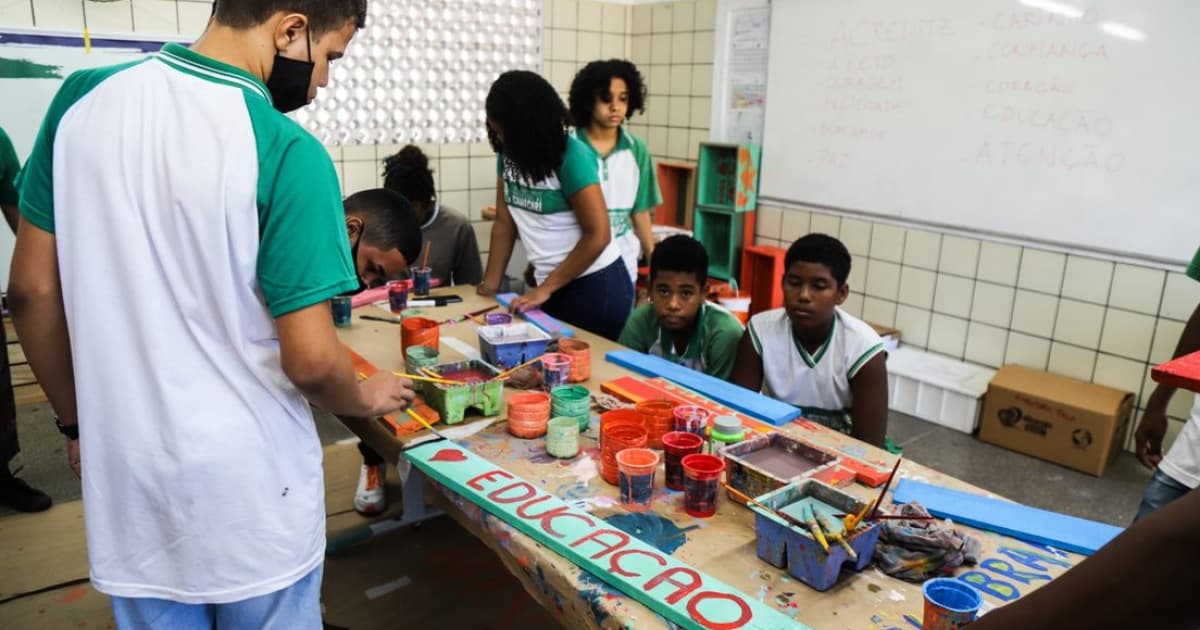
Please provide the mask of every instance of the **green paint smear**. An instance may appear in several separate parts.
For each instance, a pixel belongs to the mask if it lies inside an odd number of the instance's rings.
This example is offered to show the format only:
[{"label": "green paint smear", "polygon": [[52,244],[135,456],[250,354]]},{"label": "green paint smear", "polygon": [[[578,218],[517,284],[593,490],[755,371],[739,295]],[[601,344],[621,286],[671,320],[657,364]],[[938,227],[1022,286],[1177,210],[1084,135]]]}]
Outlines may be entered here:
[{"label": "green paint smear", "polygon": [[41,64],[25,59],[12,59],[0,57],[0,79],[62,79],[61,66]]}]

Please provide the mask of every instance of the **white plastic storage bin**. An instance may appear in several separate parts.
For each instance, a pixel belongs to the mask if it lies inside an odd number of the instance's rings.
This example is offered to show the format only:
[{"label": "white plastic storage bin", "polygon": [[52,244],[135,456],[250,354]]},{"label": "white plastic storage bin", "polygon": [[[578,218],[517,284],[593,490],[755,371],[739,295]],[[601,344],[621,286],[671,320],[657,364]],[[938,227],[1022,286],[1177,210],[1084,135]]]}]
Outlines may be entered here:
[{"label": "white plastic storage bin", "polygon": [[982,398],[992,377],[997,373],[994,369],[968,364],[942,356],[906,347],[902,347],[889,353],[887,361],[889,394],[889,405],[891,409],[966,433],[972,433],[977,427],[982,406]]}]

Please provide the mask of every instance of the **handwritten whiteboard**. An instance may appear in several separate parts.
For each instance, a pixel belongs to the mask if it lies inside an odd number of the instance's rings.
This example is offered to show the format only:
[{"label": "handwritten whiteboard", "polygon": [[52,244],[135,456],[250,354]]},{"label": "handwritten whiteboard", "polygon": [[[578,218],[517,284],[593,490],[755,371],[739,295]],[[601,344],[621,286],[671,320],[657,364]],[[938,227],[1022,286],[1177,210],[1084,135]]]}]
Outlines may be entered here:
[{"label": "handwritten whiteboard", "polygon": [[911,222],[1173,264],[1188,261],[1200,243],[1200,42],[1194,31],[1200,20],[1200,3],[1193,0],[1095,0],[1083,5],[1070,0],[922,0],[778,0],[772,4],[768,80],[761,190],[766,200],[820,205]]}]

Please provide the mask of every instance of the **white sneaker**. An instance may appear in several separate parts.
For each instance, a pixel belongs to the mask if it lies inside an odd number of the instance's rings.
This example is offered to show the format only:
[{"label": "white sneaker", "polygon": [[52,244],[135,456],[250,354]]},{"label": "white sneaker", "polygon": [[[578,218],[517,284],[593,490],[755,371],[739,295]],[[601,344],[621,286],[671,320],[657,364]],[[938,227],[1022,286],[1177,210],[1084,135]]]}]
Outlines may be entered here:
[{"label": "white sneaker", "polygon": [[357,512],[366,516],[378,515],[387,509],[387,499],[385,490],[386,472],[386,463],[373,466],[363,465],[361,468],[354,500],[354,507]]}]

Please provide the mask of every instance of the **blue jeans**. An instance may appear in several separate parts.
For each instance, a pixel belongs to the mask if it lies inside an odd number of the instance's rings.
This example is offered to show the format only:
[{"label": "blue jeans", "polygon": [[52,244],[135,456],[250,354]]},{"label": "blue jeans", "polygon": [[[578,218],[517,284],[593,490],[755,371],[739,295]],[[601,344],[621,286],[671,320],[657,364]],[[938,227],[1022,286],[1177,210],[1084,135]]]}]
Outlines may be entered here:
[{"label": "blue jeans", "polygon": [[545,313],[572,326],[584,329],[613,341],[617,340],[632,310],[635,297],[633,284],[622,259],[619,258],[608,266],[591,274],[577,278],[553,293],[551,297],[541,307]]},{"label": "blue jeans", "polygon": [[289,587],[265,595],[226,604],[187,604],[154,598],[134,598],[112,597],[111,602],[118,630],[322,630],[320,595],[323,570],[322,564]]},{"label": "blue jeans", "polygon": [[1190,489],[1156,468],[1153,473],[1152,477],[1144,492],[1138,511],[1134,519],[1135,522],[1160,509],[1188,493]]}]

